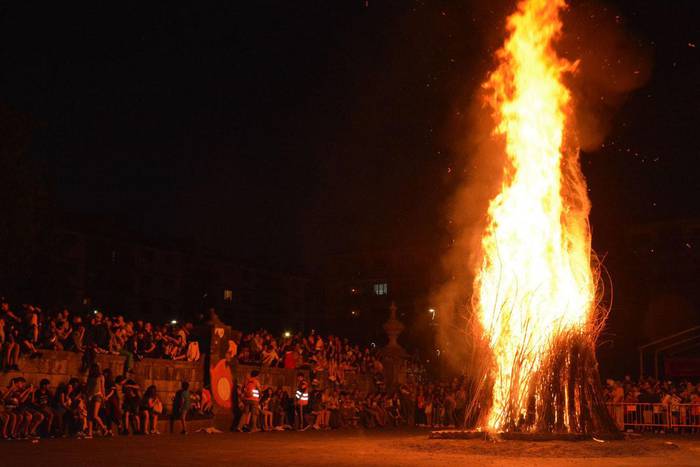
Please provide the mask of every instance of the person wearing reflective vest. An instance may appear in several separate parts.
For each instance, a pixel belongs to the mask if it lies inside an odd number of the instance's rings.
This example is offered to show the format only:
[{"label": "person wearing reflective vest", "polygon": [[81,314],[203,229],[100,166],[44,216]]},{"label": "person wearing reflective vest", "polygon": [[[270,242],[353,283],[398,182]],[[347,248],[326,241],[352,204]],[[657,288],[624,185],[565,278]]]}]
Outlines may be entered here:
[{"label": "person wearing reflective vest", "polygon": [[243,427],[250,424],[250,432],[255,432],[260,431],[257,426],[259,415],[259,408],[260,396],[262,391],[262,387],[258,378],[259,372],[254,369],[245,380],[242,387],[242,395],[243,411],[237,427],[237,431],[242,431]]},{"label": "person wearing reflective vest", "polygon": [[295,413],[295,428],[299,430],[305,429],[304,424],[304,414],[305,408],[308,404],[309,400],[309,386],[303,373],[299,373],[297,376],[297,385],[294,397]]}]

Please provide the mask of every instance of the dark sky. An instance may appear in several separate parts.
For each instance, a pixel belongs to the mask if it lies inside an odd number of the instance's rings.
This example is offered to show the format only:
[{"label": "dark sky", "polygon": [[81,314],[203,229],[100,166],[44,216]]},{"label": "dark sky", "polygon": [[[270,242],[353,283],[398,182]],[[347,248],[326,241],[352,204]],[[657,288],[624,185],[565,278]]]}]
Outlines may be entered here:
[{"label": "dark sky", "polygon": [[[456,185],[447,171],[465,157],[454,146],[454,115],[468,108],[470,97],[491,65],[493,49],[501,42],[503,21],[513,2],[352,0],[348,1],[261,1],[193,2],[178,8],[169,2],[97,3],[78,9],[60,1],[39,7],[22,2],[0,8],[1,59],[0,102],[35,120],[33,155],[43,161],[51,188],[65,211],[104,214],[150,235],[190,236],[221,251],[280,268],[302,269],[316,253],[402,245],[429,244],[439,251],[445,240],[443,205]],[[584,169],[590,182],[597,247],[605,251],[629,222],[697,216],[699,161],[697,147],[700,72],[699,3],[693,0],[583,2],[572,0],[570,16],[590,32],[613,18],[632,51],[648,53],[650,72],[646,85],[617,103],[604,148],[583,155]]]}]

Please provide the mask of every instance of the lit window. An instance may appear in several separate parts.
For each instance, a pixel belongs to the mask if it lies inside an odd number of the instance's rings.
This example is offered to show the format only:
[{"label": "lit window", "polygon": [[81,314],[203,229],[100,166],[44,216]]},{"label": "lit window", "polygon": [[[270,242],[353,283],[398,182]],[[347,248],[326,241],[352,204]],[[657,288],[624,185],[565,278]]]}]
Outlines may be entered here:
[{"label": "lit window", "polygon": [[378,284],[374,284],[374,291],[375,295],[387,295],[388,293],[388,284],[386,283],[376,283]]},{"label": "lit window", "polygon": [[233,291],[229,289],[225,289],[224,292],[224,301],[227,302],[231,302],[233,299]]}]

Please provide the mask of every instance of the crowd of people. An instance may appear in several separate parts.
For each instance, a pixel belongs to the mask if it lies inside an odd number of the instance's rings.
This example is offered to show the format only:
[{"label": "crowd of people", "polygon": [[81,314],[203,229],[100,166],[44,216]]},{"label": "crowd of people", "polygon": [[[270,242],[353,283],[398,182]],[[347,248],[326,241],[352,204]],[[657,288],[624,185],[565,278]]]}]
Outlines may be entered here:
[{"label": "crowd of people", "polygon": [[182,433],[187,433],[187,418],[193,411],[202,412],[211,411],[211,397],[205,397],[207,392],[189,393],[189,382],[182,382],[181,388],[173,397],[171,413],[166,414],[165,406],[154,384],[142,389],[135,380],[122,375],[114,377],[109,367],[102,370],[97,362],[89,368],[85,382],[74,377],[52,389],[49,379],[42,379],[36,387],[23,377],[12,378],[8,386],[0,389],[0,438],[7,440],[38,439],[42,437],[65,437],[92,438],[95,433],[104,436],[136,434],[144,435],[159,434],[158,425],[159,418],[168,415],[172,423],[171,429],[177,421]]},{"label": "crowd of people", "polygon": [[[164,406],[154,385],[142,390],[133,378],[132,367],[144,357],[196,360],[199,356],[196,339],[191,338],[193,325],[187,323],[180,325],[174,323],[158,326],[140,320],[130,321],[121,316],[109,317],[96,310],[82,316],[63,308],[57,312],[45,312],[39,307],[27,304],[14,308],[4,298],[0,302],[0,345],[2,349],[1,367],[5,371],[18,371],[19,355],[38,359],[44,350],[68,350],[82,353],[85,383],[75,377],[53,389],[48,380],[41,380],[36,388],[21,377],[13,378],[8,387],[0,389],[0,437],[11,439],[44,436],[74,436],[90,438],[97,432],[101,435],[157,433],[157,422],[164,414]],[[235,427],[242,430],[305,429],[328,429],[348,426],[379,427],[390,425],[455,426],[465,406],[466,393],[459,383],[433,385],[415,382],[389,393],[385,389],[381,358],[374,345],[362,347],[337,336],[321,336],[312,330],[308,335],[284,333],[280,338],[265,330],[258,330],[229,341],[228,363],[301,370],[310,375],[306,403],[296,399],[294,391],[280,387],[258,387],[255,411],[246,402],[245,384],[240,385],[235,393],[239,404],[234,409]],[[203,413],[211,410],[211,395],[208,389],[190,394],[184,382],[185,399],[179,396],[172,403],[172,417],[178,418],[192,410]],[[96,357],[100,353],[126,356],[124,373],[113,377],[110,369],[100,370]],[[372,391],[361,391],[348,377],[351,373],[370,376]],[[420,365],[411,368],[416,381],[421,381]]]},{"label": "crowd of people", "polygon": [[669,405],[688,404],[700,404],[700,385],[686,380],[675,382],[669,380],[664,381],[649,377],[634,381],[630,376],[626,376],[622,381],[607,379],[605,390],[606,401],[613,403],[627,402],[632,403],[660,403]]},{"label": "crowd of people", "polygon": [[343,384],[346,373],[361,373],[373,375],[379,387],[383,384],[382,377],[384,369],[375,346],[362,347],[350,343],[348,339],[331,335],[323,337],[312,330],[307,337],[300,333],[293,335],[286,333],[280,337],[276,337],[268,331],[261,330],[242,336],[238,342],[232,342],[228,357],[232,361],[250,365],[259,365],[263,367],[276,367],[288,369],[309,369],[312,374],[325,373],[330,381]]},{"label": "crowd of people", "polygon": [[[68,350],[83,353],[82,379],[72,378],[53,389],[47,379],[41,380],[36,387],[21,377],[12,378],[8,386],[0,389],[0,438],[21,439],[42,436],[75,436],[89,438],[96,434],[158,434],[158,420],[167,414],[155,385],[141,389],[133,377],[132,367],[145,357],[195,361],[201,357],[191,323],[157,325],[140,320],[126,320],[123,316],[109,317],[96,310],[84,315],[72,313],[67,309],[48,314],[36,306],[26,304],[14,309],[3,298],[0,302],[0,368],[4,371],[19,371],[19,355],[40,359],[44,350]],[[265,368],[273,367],[299,371],[296,388],[268,387],[261,384],[256,370],[234,388],[234,431],[329,429],[361,426],[365,428],[403,425],[433,427],[451,427],[468,425],[469,383],[464,377],[445,382],[429,382],[419,364],[412,368],[410,382],[390,391],[384,385],[384,370],[380,354],[374,345],[361,347],[335,335],[323,336],[315,332],[277,335],[265,330],[260,330],[230,339],[226,357],[230,365],[244,364]],[[673,421],[677,425],[700,426],[700,385],[685,381],[676,383],[647,378],[635,382],[628,376],[622,381],[606,380],[603,394],[620,429],[648,428],[662,431]],[[185,432],[188,412],[211,413],[213,397],[207,388],[191,393],[186,381],[168,406],[172,408],[169,418],[181,423],[181,432]],[[125,356],[124,373],[113,376],[110,368],[100,369],[96,356],[101,353]],[[351,374],[370,377],[372,390],[361,389]]]},{"label": "crowd of people", "polygon": [[635,381],[630,376],[626,376],[622,381],[607,379],[605,387],[605,397],[612,415],[619,428],[629,431],[650,431],[663,432],[670,428],[676,431],[697,431],[700,426],[700,385],[686,380],[675,382],[668,380],[664,381],[649,377]]},{"label": "crowd of people", "polygon": [[327,380],[325,388],[316,377],[307,382],[304,372],[298,374],[296,388],[291,394],[280,387],[264,387],[258,379],[258,371],[253,371],[235,390],[234,431],[266,431],[291,429],[304,430],[308,429],[323,430],[351,427],[371,428],[402,425],[439,428],[461,426],[465,420],[469,399],[468,386],[464,378],[456,378],[449,382],[437,383],[421,383],[415,382],[404,384],[394,391],[375,389],[368,391],[344,385],[342,381]]},{"label": "crowd of people", "polygon": [[[325,429],[362,426],[366,428],[405,424],[425,426],[456,426],[460,411],[465,409],[466,392],[456,380],[451,384],[425,384],[425,368],[416,362],[409,361],[412,384],[403,385],[398,391],[387,391],[384,379],[384,369],[379,351],[374,345],[360,346],[334,335],[322,336],[313,330],[308,335],[285,333],[278,337],[265,329],[242,335],[229,342],[227,357],[230,363],[297,370],[308,370],[309,382],[301,372],[295,390],[278,387],[263,387],[255,376],[249,376],[235,391],[237,403],[234,408],[234,429],[241,431],[300,429]],[[361,390],[350,375],[366,375],[370,378],[372,390]]]},{"label": "crowd of people", "polygon": [[[22,353],[30,358],[40,358],[42,350],[68,350],[86,353],[89,357],[100,353],[126,356],[127,371],[133,366],[134,362],[146,357],[153,358],[165,358],[177,360],[195,360],[199,358],[198,341],[189,339],[193,327],[191,323],[178,324],[174,322],[168,324],[156,325],[142,320],[128,321],[122,316],[108,317],[96,309],[84,316],[70,312],[66,307],[56,312],[46,313],[39,306],[24,304],[14,310],[6,300],[2,299],[0,303],[0,346],[2,353],[0,368],[5,371],[19,371],[19,357]],[[86,367],[91,361],[95,358],[86,358]]]}]

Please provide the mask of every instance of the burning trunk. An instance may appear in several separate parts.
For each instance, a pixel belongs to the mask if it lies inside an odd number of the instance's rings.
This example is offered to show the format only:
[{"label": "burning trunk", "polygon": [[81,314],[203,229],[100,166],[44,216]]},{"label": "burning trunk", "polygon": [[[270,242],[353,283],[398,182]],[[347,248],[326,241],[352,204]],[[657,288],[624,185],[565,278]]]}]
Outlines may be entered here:
[{"label": "burning trunk", "polygon": [[481,427],[491,431],[508,431],[512,430],[585,433],[615,430],[602,402],[594,346],[604,315],[597,301],[597,271],[593,261],[588,215],[590,208],[585,181],[580,169],[578,148],[570,130],[571,96],[562,79],[563,74],[575,71],[576,65],[558,56],[552,45],[561,33],[560,10],[566,6],[564,0],[523,0],[507,22],[508,38],[497,53],[498,65],[484,85],[497,126],[495,131],[504,138],[507,161],[500,193],[491,201],[488,211],[488,224],[482,238],[483,260],[475,279],[473,305],[492,360],[483,380],[486,397],[481,396],[488,410],[482,410]]}]

